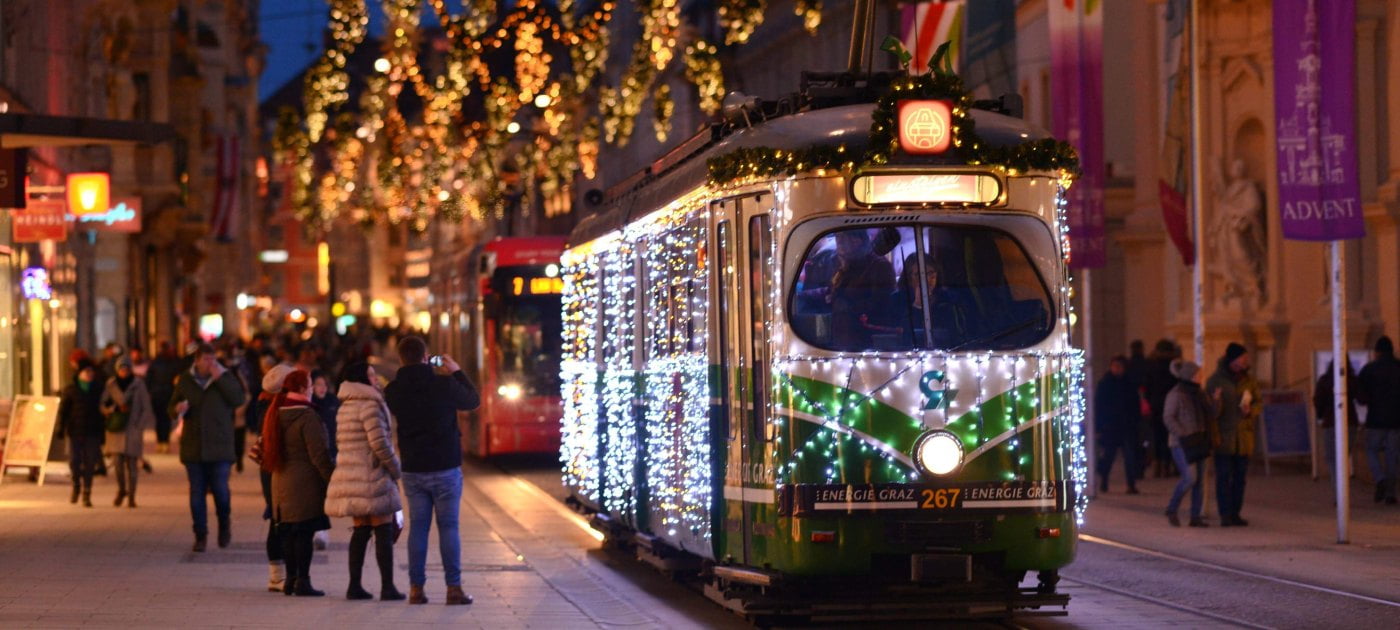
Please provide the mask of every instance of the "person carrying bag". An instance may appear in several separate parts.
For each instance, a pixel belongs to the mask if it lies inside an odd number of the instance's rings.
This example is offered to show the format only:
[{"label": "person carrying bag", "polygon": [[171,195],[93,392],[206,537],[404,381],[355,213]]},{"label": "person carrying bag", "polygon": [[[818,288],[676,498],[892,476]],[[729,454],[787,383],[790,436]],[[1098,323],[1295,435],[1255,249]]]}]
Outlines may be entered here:
[{"label": "person carrying bag", "polygon": [[1169,434],[1168,443],[1181,477],[1166,508],[1166,515],[1171,526],[1180,526],[1177,510],[1186,492],[1191,490],[1190,527],[1208,527],[1202,518],[1204,463],[1211,450],[1209,424],[1214,415],[1214,406],[1194,379],[1201,370],[1196,363],[1176,358],[1170,365],[1170,371],[1179,381],[1168,393],[1164,405],[1163,420]]}]

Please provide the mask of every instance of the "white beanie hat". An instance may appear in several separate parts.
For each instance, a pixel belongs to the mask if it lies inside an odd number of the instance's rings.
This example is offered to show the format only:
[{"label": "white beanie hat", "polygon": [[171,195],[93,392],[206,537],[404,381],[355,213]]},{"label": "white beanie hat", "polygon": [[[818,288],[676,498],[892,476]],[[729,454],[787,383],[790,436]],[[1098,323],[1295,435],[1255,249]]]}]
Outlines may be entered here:
[{"label": "white beanie hat", "polygon": [[264,375],[261,384],[264,391],[271,394],[275,394],[279,393],[286,377],[296,369],[294,367],[286,364],[278,364],[268,370]]}]

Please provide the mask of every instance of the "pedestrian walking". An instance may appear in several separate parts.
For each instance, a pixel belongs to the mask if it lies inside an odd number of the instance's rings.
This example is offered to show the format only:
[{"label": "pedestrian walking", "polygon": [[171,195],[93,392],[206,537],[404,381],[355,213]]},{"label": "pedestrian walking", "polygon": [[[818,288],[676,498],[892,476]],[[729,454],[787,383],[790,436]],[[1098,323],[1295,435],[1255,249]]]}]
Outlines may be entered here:
[{"label": "pedestrian walking", "polygon": [[1171,372],[1178,380],[1177,385],[1170,390],[1165,400],[1163,420],[1168,432],[1168,445],[1181,476],[1167,505],[1166,512],[1169,523],[1173,526],[1180,526],[1178,508],[1187,491],[1191,492],[1189,527],[1208,527],[1202,517],[1204,466],[1210,451],[1209,424],[1215,413],[1212,404],[1195,380],[1200,368],[1193,362],[1177,358],[1170,365]]},{"label": "pedestrian walking", "polygon": [[352,517],[354,526],[349,549],[350,584],[345,597],[352,600],[373,599],[361,584],[364,560],[371,534],[375,543],[375,555],[381,578],[381,602],[406,599],[394,586],[393,546],[399,532],[395,515],[402,507],[397,481],[401,476],[401,464],[393,445],[390,416],[373,367],[361,360],[348,365],[341,379],[335,438],[339,453],[327,492],[326,511],[329,516]]},{"label": "pedestrian walking", "polygon": [[1217,440],[1215,450],[1216,492],[1222,527],[1249,525],[1241,515],[1250,456],[1254,451],[1257,421],[1262,411],[1262,401],[1257,382],[1250,373],[1250,356],[1245,347],[1232,341],[1218,362],[1216,371],[1208,380],[1205,387],[1216,409]]},{"label": "pedestrian walking", "polygon": [[1393,344],[1389,337],[1383,335],[1374,346],[1374,359],[1363,368],[1359,376],[1359,400],[1368,406],[1366,424],[1366,450],[1369,467],[1376,482],[1374,497],[1376,503],[1397,504],[1397,475],[1400,471],[1400,363],[1395,356]]},{"label": "pedestrian walking", "polygon": [[158,351],[147,370],[146,382],[156,419],[155,427],[157,442],[157,452],[163,454],[169,452],[169,441],[173,426],[172,417],[169,411],[169,404],[174,392],[174,383],[180,371],[178,358],[170,342],[162,341]]},{"label": "pedestrian walking", "polygon": [[115,375],[106,382],[100,403],[101,410],[105,417],[107,451],[115,456],[118,487],[114,505],[120,507],[125,500],[129,508],[136,508],[137,471],[142,459],[145,430],[154,427],[155,417],[153,405],[143,379],[135,374],[133,361],[128,356],[116,359]]},{"label": "pedestrian walking", "polygon": [[409,508],[409,552],[410,604],[426,604],[428,600],[424,592],[428,538],[433,517],[437,519],[439,547],[447,588],[445,603],[449,605],[467,605],[474,600],[461,589],[458,519],[462,488],[462,448],[456,412],[477,408],[480,396],[455,361],[444,355],[439,358],[440,366],[429,365],[426,343],[418,336],[404,336],[396,346],[402,364],[394,380],[384,391],[385,403],[398,421],[397,432],[403,467],[402,481]]},{"label": "pedestrian walking", "polygon": [[179,444],[180,460],[186,469],[190,487],[190,504],[195,540],[192,551],[205,552],[208,532],[206,494],[213,493],[218,524],[218,546],[227,547],[231,540],[230,503],[228,476],[235,457],[233,424],[234,410],[244,403],[243,389],[235,377],[218,362],[215,349],[207,344],[197,346],[192,367],[177,378],[169,407],[172,415],[183,418],[184,427]]},{"label": "pedestrian walking", "polygon": [[1099,488],[1100,492],[1107,492],[1109,475],[1118,450],[1122,452],[1124,463],[1123,469],[1127,482],[1128,494],[1138,494],[1135,475],[1137,470],[1136,449],[1138,426],[1141,420],[1138,390],[1126,376],[1127,358],[1120,355],[1111,360],[1109,373],[1100,380],[1095,389],[1095,423],[1102,454],[1098,462]]},{"label": "pedestrian walking", "polygon": [[[1335,361],[1331,361],[1315,384],[1313,402],[1317,422],[1322,431],[1324,455],[1328,465],[1328,470],[1336,475],[1336,446],[1334,381]],[[1355,401],[1360,391],[1359,382],[1348,360],[1342,365],[1348,396],[1346,401],[1348,445],[1354,445],[1356,441],[1356,432],[1359,425]],[[1347,461],[1343,463],[1344,475],[1350,477],[1349,455]],[[1334,494],[1336,487],[1334,483],[1333,490]]]},{"label": "pedestrian walking", "polygon": [[79,358],[73,380],[62,392],[58,411],[59,437],[66,437],[69,443],[70,457],[70,468],[73,486],[70,502],[76,504],[81,496],[84,507],[92,507],[91,494],[93,478],[101,461],[105,424],[101,411],[102,387],[96,382],[97,372],[92,362],[84,356]]},{"label": "pedestrian walking", "polygon": [[328,455],[328,438],[318,416],[311,407],[309,373],[299,369],[287,374],[263,421],[262,466],[272,476],[272,512],[278,524],[286,566],[285,594],[301,596],[323,596],[325,592],[314,589],[309,573],[314,551],[312,540],[315,532],[329,529],[330,523],[324,510],[327,484],[334,470]]}]

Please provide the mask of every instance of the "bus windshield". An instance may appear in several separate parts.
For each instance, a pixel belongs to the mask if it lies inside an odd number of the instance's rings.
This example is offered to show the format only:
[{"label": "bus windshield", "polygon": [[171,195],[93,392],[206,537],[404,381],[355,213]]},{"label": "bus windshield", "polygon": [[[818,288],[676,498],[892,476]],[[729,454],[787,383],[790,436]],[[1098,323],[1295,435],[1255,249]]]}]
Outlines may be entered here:
[{"label": "bus windshield", "polygon": [[1053,328],[1053,302],[1046,284],[1019,242],[1006,232],[981,226],[914,223],[876,227],[848,227],[824,233],[809,246],[790,295],[789,310],[794,331],[803,340],[820,348],[837,351],[978,350],[1007,350],[1027,347],[1044,339]]},{"label": "bus windshield", "polygon": [[498,297],[487,316],[495,323],[499,381],[503,384],[517,384],[525,396],[558,396],[560,389],[559,376],[562,328],[560,295],[554,291],[556,278],[545,278],[544,273],[532,274],[511,270],[505,278],[497,271]]}]

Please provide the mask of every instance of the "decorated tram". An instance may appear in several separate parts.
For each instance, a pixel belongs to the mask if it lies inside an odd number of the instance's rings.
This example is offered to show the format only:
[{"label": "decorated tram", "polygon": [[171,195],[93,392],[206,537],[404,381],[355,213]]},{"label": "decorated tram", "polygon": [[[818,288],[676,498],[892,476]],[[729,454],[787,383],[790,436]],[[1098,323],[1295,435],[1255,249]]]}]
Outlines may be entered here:
[{"label": "decorated tram", "polygon": [[1071,345],[1065,192],[1078,166],[1072,149],[1019,118],[1015,102],[974,102],[955,75],[804,74],[800,93],[775,102],[739,101],[714,125],[605,194],[598,212],[577,226],[563,255],[562,466],[572,500],[611,540],[668,569],[693,572],[710,597],[745,615],[847,619],[892,616],[1005,615],[1022,609],[1063,610],[1069,598],[1056,590],[1058,570],[1071,562],[1084,509],[1082,354]]}]

